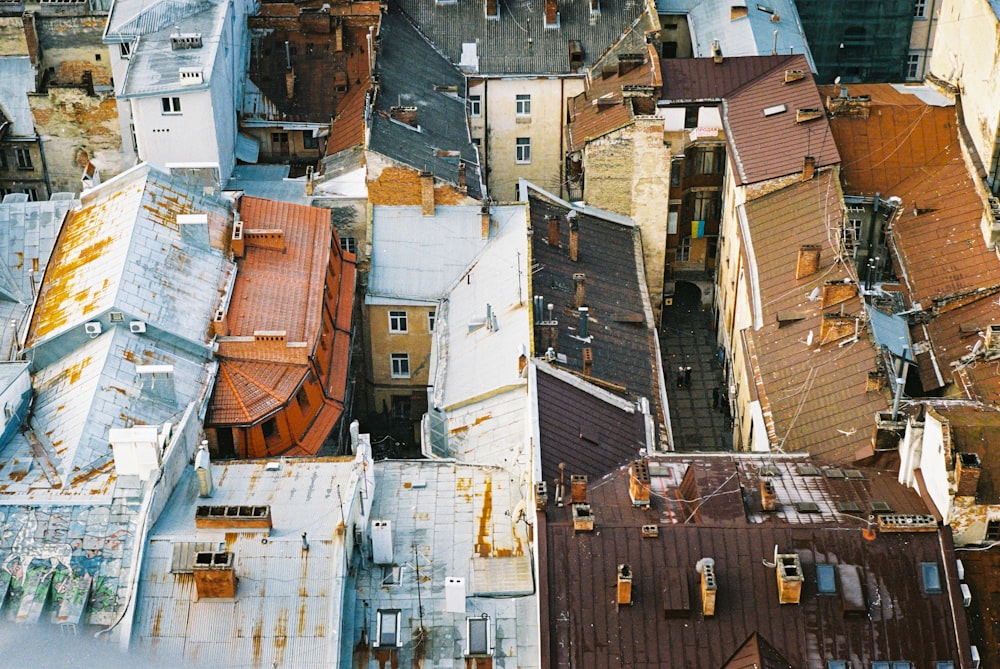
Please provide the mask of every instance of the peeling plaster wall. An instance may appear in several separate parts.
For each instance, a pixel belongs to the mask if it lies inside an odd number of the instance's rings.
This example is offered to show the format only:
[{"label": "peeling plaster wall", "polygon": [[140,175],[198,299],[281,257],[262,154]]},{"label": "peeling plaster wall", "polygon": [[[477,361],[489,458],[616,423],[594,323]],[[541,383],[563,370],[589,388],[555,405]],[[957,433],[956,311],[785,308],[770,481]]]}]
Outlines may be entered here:
[{"label": "peeling plaster wall", "polygon": [[21,16],[6,16],[0,18],[0,56],[23,56],[28,55],[29,51]]},{"label": "peeling plaster wall", "polygon": [[51,16],[35,15],[35,24],[42,55],[41,68],[51,68],[53,81],[66,84],[83,82],[83,72],[90,71],[94,84],[100,86],[111,86],[111,64],[107,47],[101,42],[106,16],[97,15],[67,16]]}]

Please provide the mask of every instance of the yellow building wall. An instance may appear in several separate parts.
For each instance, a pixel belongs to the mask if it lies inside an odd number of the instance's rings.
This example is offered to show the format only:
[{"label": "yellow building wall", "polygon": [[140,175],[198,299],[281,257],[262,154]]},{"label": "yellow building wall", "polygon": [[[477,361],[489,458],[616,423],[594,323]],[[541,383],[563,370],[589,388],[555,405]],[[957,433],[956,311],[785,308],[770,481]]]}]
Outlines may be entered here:
[{"label": "yellow building wall", "polygon": [[[384,404],[391,408],[393,395],[411,395],[414,391],[423,393],[428,383],[432,334],[430,329],[429,314],[436,311],[436,305],[422,306],[410,305],[400,306],[366,305],[371,371],[376,409],[380,411]],[[409,378],[392,378],[391,357],[392,353],[408,353],[410,373]],[[407,316],[407,333],[390,333],[389,311],[396,312],[405,312]]]}]

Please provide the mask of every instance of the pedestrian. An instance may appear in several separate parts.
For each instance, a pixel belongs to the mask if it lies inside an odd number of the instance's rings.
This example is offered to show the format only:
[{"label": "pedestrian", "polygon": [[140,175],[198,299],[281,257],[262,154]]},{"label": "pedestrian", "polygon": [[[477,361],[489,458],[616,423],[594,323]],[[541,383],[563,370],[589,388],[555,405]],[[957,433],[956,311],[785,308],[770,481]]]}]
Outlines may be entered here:
[{"label": "pedestrian", "polygon": [[678,369],[676,379],[676,384],[677,388],[682,388],[684,383],[684,369],[681,365]]},{"label": "pedestrian", "polygon": [[720,400],[720,391],[717,385],[716,387],[713,388],[713,409],[718,409]]},{"label": "pedestrian", "polygon": [[684,381],[686,387],[690,388],[691,384],[692,366],[687,366],[684,370]]}]

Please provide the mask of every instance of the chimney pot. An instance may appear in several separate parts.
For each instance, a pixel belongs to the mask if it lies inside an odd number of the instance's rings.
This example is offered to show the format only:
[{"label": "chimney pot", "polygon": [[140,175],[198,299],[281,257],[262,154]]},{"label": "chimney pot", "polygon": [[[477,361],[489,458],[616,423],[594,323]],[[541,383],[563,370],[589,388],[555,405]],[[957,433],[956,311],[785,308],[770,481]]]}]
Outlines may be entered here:
[{"label": "chimney pot", "polygon": [[776,574],[779,600],[779,604],[798,604],[800,601],[802,584],[804,579],[799,556],[794,553],[777,555]]},{"label": "chimney pot", "polygon": [[796,269],[796,279],[801,279],[811,275],[818,271],[821,257],[821,245],[802,245],[799,250]]},{"label": "chimney pot", "polygon": [[579,224],[575,212],[569,212],[571,213],[566,215],[569,220],[569,254],[571,261],[576,262],[578,261],[579,248]]},{"label": "chimney pot", "polygon": [[593,531],[595,519],[590,504],[584,503],[573,503],[571,507],[575,532],[580,531]]},{"label": "chimney pot", "polygon": [[981,460],[977,453],[970,452],[963,452],[956,454],[955,475],[957,489],[956,496],[976,496],[981,472]]},{"label": "chimney pot", "polygon": [[573,503],[585,503],[587,500],[587,491],[588,477],[585,475],[571,475],[570,486],[570,493]]},{"label": "chimney pot", "polygon": [[585,302],[585,283],[586,275],[583,273],[573,273],[574,289],[574,307],[577,308],[584,306]]},{"label": "chimney pot", "polygon": [[805,156],[803,162],[802,181],[807,181],[814,178],[816,165],[815,162],[815,157],[811,156]]},{"label": "chimney pot", "polygon": [[420,174],[422,212],[424,216],[435,216],[435,203],[434,180],[433,174],[427,171],[422,171]]},{"label": "chimney pot", "polygon": [[617,572],[617,605],[632,605],[632,586],[633,574],[628,564],[619,564]]}]

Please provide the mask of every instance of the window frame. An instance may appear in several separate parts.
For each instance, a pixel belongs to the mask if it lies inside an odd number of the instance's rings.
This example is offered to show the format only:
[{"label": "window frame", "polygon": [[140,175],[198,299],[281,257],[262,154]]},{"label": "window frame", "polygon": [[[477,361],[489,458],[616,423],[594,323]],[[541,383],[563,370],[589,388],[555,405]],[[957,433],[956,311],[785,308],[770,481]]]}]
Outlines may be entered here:
[{"label": "window frame", "polygon": [[161,115],[178,115],[182,114],[182,110],[180,98],[179,96],[163,96],[161,99]]},{"label": "window frame", "polygon": [[390,376],[394,379],[407,379],[411,378],[411,374],[408,353],[390,353]]},{"label": "window frame", "polygon": [[816,578],[817,588],[817,593],[823,595],[837,595],[836,569],[835,565],[827,563],[819,563],[815,565],[817,574]]},{"label": "window frame", "polygon": [[985,541],[1000,541],[1000,519],[987,519],[987,524],[986,533],[984,537]]},{"label": "window frame", "polygon": [[433,333],[435,329],[436,323],[436,309],[428,310],[428,332]]},{"label": "window frame", "polygon": [[131,42],[123,42],[119,44],[119,49],[120,57],[127,60],[130,59],[132,51],[132,46]]},{"label": "window frame", "polygon": [[515,94],[515,115],[523,117],[531,115],[531,94]]},{"label": "window frame", "polygon": [[515,140],[515,164],[531,164],[531,137],[517,137]]},{"label": "window frame", "polygon": [[927,19],[927,4],[926,0],[914,0],[914,9],[913,18],[918,19]]},{"label": "window frame", "polygon": [[[493,627],[491,623],[491,619],[486,615],[471,617],[466,618],[465,653],[465,657],[493,657],[495,649],[495,641],[493,635]],[[474,624],[477,627],[482,626],[482,630],[477,632],[477,637],[481,637],[482,645],[478,644],[473,648],[472,633]]]},{"label": "window frame", "polygon": [[302,139],[303,149],[310,150],[319,150],[319,138],[313,134],[312,130],[302,130]]},{"label": "window frame", "polygon": [[29,148],[21,147],[16,147],[14,150],[15,158],[15,162],[18,170],[30,170],[34,169]]},{"label": "window frame", "polygon": [[404,310],[390,310],[388,312],[389,334],[404,334],[408,333],[408,313]]},{"label": "window frame", "polygon": [[921,589],[924,594],[929,595],[933,595],[942,594],[944,590],[941,576],[940,567],[937,562],[920,562],[921,578]]},{"label": "window frame", "polygon": [[357,252],[356,238],[352,236],[340,236],[339,238],[341,250],[350,253],[356,254]]},{"label": "window frame", "polygon": [[[401,623],[402,613],[400,609],[378,609],[376,613],[376,631],[372,641],[372,648],[399,648],[402,646],[401,635]],[[383,630],[387,628],[388,635],[383,638]]]},{"label": "window frame", "polygon": [[675,262],[690,262],[690,257],[691,237],[688,236],[681,239],[676,249]]},{"label": "window frame", "polygon": [[482,116],[482,102],[481,95],[468,95],[469,113],[470,117],[474,117],[477,118]]}]

